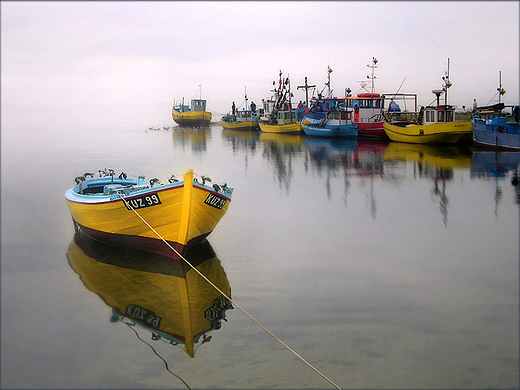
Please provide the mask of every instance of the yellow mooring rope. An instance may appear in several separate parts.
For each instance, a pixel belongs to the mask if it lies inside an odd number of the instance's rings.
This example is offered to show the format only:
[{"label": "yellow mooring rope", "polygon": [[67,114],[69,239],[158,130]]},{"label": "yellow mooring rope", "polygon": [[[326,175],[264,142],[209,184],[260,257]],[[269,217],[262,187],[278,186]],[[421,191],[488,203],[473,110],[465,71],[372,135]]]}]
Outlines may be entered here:
[{"label": "yellow mooring rope", "polygon": [[205,280],[244,314],[267,333],[299,359],[324,379],[335,388],[340,390],[342,389],[338,386],[318,370],[271,332],[248,313],[222,291],[204,275],[198,270],[174,248],[127,202],[118,191],[119,198],[120,197],[128,208],[132,210],[147,226],[149,228],[173,251],[196,272]]}]

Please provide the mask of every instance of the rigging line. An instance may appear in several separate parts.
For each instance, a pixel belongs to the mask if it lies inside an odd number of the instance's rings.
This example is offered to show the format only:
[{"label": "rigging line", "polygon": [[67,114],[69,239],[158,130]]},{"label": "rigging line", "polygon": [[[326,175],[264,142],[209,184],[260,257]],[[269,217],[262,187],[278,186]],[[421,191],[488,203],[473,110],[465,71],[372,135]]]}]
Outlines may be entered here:
[{"label": "rigging line", "polygon": [[134,326],[128,323],[124,322],[122,323],[124,323],[134,332],[138,339],[151,348],[155,355],[159,357],[164,363],[167,371],[181,381],[187,388],[187,389],[192,390],[189,386],[181,377],[174,373],[170,370],[167,362],[163,357],[158,354],[154,347],[147,342],[141,338],[137,331],[131,326]]},{"label": "rigging line", "polygon": [[336,389],[340,390],[342,389],[317,369],[270,331],[259,322],[228,296],[196,268],[186,259],[172,246],[138,213],[121,195],[117,190],[117,193],[126,206],[132,210],[142,221],[155,234],[173,251],[196,272],[213,287],[222,295],[251,320],[282,345],[284,347],[330,384]]}]

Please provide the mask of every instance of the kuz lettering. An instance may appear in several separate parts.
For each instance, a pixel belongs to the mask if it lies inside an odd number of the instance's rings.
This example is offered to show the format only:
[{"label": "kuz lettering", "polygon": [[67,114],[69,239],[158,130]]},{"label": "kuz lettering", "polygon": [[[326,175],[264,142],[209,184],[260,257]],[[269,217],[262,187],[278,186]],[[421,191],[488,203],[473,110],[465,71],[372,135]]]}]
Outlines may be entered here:
[{"label": "kuz lettering", "polygon": [[160,199],[157,193],[145,195],[138,197],[129,199],[124,202],[128,210],[137,209],[153,206],[157,205],[161,203]]},{"label": "kuz lettering", "polygon": [[222,209],[226,203],[226,199],[217,195],[210,193],[206,199],[204,203],[208,204],[210,206],[214,207],[218,209]]}]

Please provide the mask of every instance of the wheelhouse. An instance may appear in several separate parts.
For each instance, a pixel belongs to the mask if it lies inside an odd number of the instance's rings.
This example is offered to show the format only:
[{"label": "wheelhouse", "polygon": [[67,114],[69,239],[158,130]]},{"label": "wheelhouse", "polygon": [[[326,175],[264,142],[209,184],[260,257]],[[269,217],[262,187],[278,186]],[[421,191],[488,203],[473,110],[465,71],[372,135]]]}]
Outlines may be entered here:
[{"label": "wheelhouse", "polygon": [[191,102],[191,111],[199,112],[204,111],[206,111],[206,100],[200,99],[192,99]]}]

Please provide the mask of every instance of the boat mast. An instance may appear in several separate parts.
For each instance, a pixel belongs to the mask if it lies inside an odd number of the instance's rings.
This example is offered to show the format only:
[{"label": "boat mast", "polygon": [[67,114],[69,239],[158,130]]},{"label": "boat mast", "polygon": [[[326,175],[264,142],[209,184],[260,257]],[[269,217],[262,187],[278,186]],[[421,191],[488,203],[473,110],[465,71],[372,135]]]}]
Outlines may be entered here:
[{"label": "boat mast", "polygon": [[332,98],[332,92],[330,86],[330,75],[333,71],[329,64],[328,66],[328,80],[327,84],[328,88],[328,97],[331,98]]},{"label": "boat mast", "polygon": [[448,67],[444,77],[442,77],[442,78],[444,82],[444,87],[443,87],[445,98],[445,104],[447,107],[448,103],[448,90],[452,85],[452,84],[449,80],[449,70],[450,58],[448,58]]},{"label": "boat mast", "polygon": [[497,88],[497,90],[499,94],[499,105],[501,102],[501,97],[507,92],[502,88],[501,75],[501,71],[499,71],[499,88]]},{"label": "boat mast", "polygon": [[372,69],[371,74],[372,75],[367,78],[371,79],[371,88],[372,98],[375,91],[375,83],[374,81],[377,77],[374,76],[374,71],[376,67],[377,69],[377,65],[376,65],[378,61],[374,56],[372,62],[373,63],[372,65],[368,65],[366,66]]},{"label": "boat mast", "polygon": [[245,111],[246,109],[245,114],[246,119],[247,121],[248,113],[248,103],[247,92],[246,88],[247,88],[245,85]]}]

